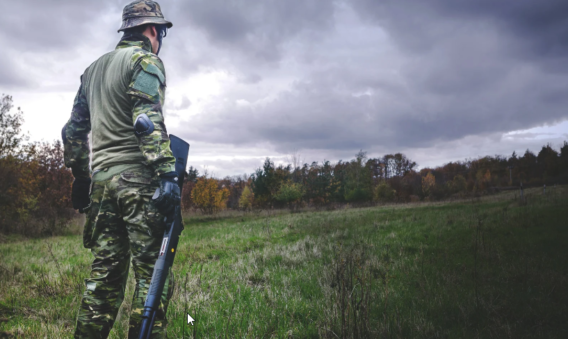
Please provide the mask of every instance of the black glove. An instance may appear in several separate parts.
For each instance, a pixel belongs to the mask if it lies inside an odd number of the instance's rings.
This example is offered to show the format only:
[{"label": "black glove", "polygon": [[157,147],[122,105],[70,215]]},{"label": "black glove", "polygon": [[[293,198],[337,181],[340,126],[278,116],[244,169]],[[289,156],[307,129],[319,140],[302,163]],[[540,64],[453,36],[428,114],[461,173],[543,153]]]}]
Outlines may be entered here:
[{"label": "black glove", "polygon": [[152,199],[159,212],[164,215],[167,216],[171,215],[174,211],[176,205],[180,204],[180,189],[178,185],[178,180],[176,172],[170,172],[164,174],[160,176],[161,179],[160,188],[156,190],[156,191]]},{"label": "black glove", "polygon": [[71,194],[72,205],[74,209],[79,210],[80,213],[84,213],[84,209],[90,204],[90,192],[91,178],[75,178],[72,187],[72,196]]}]

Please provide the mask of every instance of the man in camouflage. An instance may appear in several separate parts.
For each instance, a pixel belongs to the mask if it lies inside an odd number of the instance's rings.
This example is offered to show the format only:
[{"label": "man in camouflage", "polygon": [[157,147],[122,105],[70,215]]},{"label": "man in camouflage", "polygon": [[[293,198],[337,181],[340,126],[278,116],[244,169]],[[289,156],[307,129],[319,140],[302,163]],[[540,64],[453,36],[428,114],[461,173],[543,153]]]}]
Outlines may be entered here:
[{"label": "man in camouflage", "polygon": [[[129,338],[137,338],[144,304],[165,226],[164,215],[171,212],[172,206],[180,200],[174,170],[175,160],[170,150],[170,144],[162,113],[166,84],[165,69],[158,55],[164,35],[172,24],[164,19],[159,4],[152,1],[134,1],[124,8],[120,30],[125,32],[115,50],[102,56],[87,68],[81,78],[81,85],[75,98],[71,116],[62,132],[65,150],[65,165],[71,169],[75,178],[72,190],[73,207],[86,215],[83,239],[84,246],[92,251],[94,259],[78,315],[75,338],[107,338],[123,300],[131,260],[136,281],[129,326]],[[165,338],[167,305],[172,293],[173,279],[171,271],[162,296],[151,338]],[[160,187],[160,195],[154,202],[151,195]],[[89,132],[91,136],[92,159],[89,159]]]}]

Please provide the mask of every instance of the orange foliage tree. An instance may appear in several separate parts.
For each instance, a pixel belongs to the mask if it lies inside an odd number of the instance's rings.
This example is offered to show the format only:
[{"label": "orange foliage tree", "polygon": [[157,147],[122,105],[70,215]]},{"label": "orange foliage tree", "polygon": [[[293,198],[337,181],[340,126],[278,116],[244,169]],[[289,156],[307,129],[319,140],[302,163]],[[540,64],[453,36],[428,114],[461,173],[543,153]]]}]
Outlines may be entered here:
[{"label": "orange foliage tree", "polygon": [[435,177],[430,170],[426,176],[422,178],[422,190],[425,197],[429,196],[434,188],[436,183]]},{"label": "orange foliage tree", "polygon": [[243,189],[243,190],[241,195],[239,199],[239,207],[245,210],[249,210],[252,209],[254,202],[254,194],[248,185]]},{"label": "orange foliage tree", "polygon": [[216,179],[203,176],[197,180],[197,182],[191,192],[191,197],[194,205],[206,214],[213,214],[226,208],[227,201],[229,197],[229,190],[224,187],[219,187],[218,183]]}]

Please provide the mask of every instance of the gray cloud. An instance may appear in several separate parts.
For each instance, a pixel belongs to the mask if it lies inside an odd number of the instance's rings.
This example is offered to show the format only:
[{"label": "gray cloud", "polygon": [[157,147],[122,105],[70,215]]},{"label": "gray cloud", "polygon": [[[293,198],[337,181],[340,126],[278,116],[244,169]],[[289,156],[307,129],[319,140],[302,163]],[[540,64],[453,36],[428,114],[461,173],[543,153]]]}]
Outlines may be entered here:
[{"label": "gray cloud", "polygon": [[[375,152],[407,151],[410,155],[442,144],[451,153],[451,144],[489,140],[484,147],[497,143],[496,135],[567,120],[568,92],[568,4],[564,1],[542,1],[512,0],[505,1],[417,0],[261,1],[159,0],[165,15],[175,23],[160,54],[166,65],[169,91],[197,74],[221,72],[229,79],[212,98],[197,98],[190,92],[180,90],[175,98],[168,94],[168,114],[182,121],[179,126],[167,126],[169,130],[190,140],[193,145],[206,145],[218,155],[245,146],[254,160],[219,160],[214,166],[242,169],[262,157],[267,148],[282,155],[297,150],[307,154],[324,154],[314,160],[345,158],[361,148]],[[0,57],[0,85],[7,94],[15,90],[44,91],[51,89],[76,91],[78,76],[96,57],[112,49],[120,37],[117,33],[122,7],[129,1],[26,0],[0,2],[0,41],[6,49]]]},{"label": "gray cloud", "polygon": [[565,16],[568,11],[568,3],[561,0],[549,0],[537,1],[531,0],[503,1],[497,2],[489,0],[467,1],[434,0],[426,2],[418,0],[396,1],[352,0],[353,6],[363,18],[376,22],[386,27],[400,45],[416,51],[431,48],[445,36],[454,34],[458,31],[471,26],[481,29],[488,26],[493,26],[501,32],[508,34],[509,42],[524,43],[531,51],[530,55],[541,56],[556,56],[567,57],[568,42],[564,38],[568,32],[568,23]]},{"label": "gray cloud", "polygon": [[4,32],[3,37],[10,42],[12,48],[28,51],[36,51],[42,53],[70,48],[89,40],[95,35],[108,33],[116,30],[121,25],[118,19],[115,27],[109,27],[94,24],[105,15],[119,10],[121,1],[111,0],[99,0],[95,1],[83,0],[27,0],[25,1],[1,1],[0,6],[0,30]]},{"label": "gray cloud", "polygon": [[188,108],[190,107],[192,103],[191,102],[187,97],[188,96],[183,96],[180,104],[174,108],[178,110],[183,110]]},{"label": "gray cloud", "polygon": [[333,11],[333,5],[332,1],[308,0],[297,0],[289,1],[269,0],[265,1],[245,0],[234,1],[192,0],[183,2],[180,6],[178,17],[180,21],[184,18],[184,23],[205,33],[210,42],[225,48],[229,51],[243,54],[255,60],[268,62],[278,60],[285,51],[281,50],[283,43],[296,36],[308,32],[319,32],[331,26]]},{"label": "gray cloud", "polygon": [[30,81],[24,77],[21,73],[21,69],[14,63],[13,59],[9,58],[6,54],[0,54],[0,87],[7,88],[19,88],[24,87],[30,84]]},{"label": "gray cloud", "polygon": [[[546,65],[554,58],[565,70],[568,64],[563,53],[568,22],[564,18],[568,11],[564,3],[552,2],[542,8],[533,2],[510,2],[511,8],[483,1],[474,7],[471,2],[436,1],[385,2],[355,0],[351,3],[359,18],[367,19],[367,28],[359,33],[379,35],[382,28],[390,39],[381,41],[394,43],[399,49],[385,56],[378,41],[360,36],[342,37],[341,27],[337,29],[329,44],[317,44],[317,51],[299,43],[287,51],[289,57],[302,61],[299,55],[305,56],[297,81],[277,94],[276,98],[264,104],[243,106],[236,103],[243,90],[227,93],[223,102],[212,104],[205,114],[192,117],[193,127],[186,135],[212,142],[235,144],[253,144],[260,141],[273,143],[280,153],[300,148],[321,149],[344,149],[373,148],[379,145],[392,148],[425,147],[462,138],[469,135],[486,135],[566,120],[568,80]],[[346,19],[336,23],[349,33],[357,22]],[[348,6],[336,5],[336,20],[349,10]]]}]

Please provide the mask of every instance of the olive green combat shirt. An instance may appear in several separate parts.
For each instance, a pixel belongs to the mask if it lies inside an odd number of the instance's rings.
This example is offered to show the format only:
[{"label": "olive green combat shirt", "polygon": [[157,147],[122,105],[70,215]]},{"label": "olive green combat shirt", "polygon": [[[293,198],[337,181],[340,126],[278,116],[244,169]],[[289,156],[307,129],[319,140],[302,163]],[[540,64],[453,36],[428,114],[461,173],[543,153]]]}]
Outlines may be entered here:
[{"label": "olive green combat shirt", "polygon": [[[164,123],[162,108],[164,101],[166,82],[165,71],[162,61],[152,51],[150,40],[142,34],[131,34],[123,37],[114,51],[105,54],[87,68],[81,78],[81,85],[75,99],[70,119],[62,130],[66,167],[72,168],[74,176],[86,178],[90,177],[88,133],[92,131],[91,141],[92,151],[91,165],[93,172],[118,165],[137,164],[144,164],[151,167],[157,176],[174,170],[175,160],[170,149],[170,142]],[[134,123],[139,115],[145,113],[154,124],[155,129],[151,134],[138,137],[134,132]]]}]

